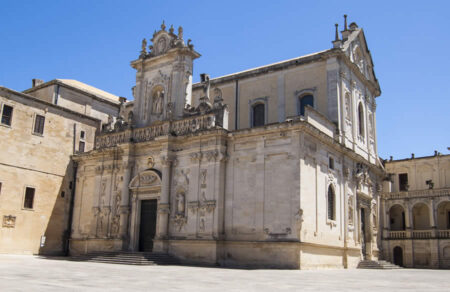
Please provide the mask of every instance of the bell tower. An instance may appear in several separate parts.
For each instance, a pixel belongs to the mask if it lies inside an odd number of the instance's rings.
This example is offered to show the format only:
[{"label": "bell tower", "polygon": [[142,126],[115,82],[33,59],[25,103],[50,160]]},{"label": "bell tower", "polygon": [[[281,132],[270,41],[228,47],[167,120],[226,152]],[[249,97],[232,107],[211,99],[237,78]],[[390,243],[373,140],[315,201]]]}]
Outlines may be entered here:
[{"label": "bell tower", "polygon": [[183,111],[186,105],[192,103],[192,84],[193,60],[201,56],[195,51],[189,39],[186,44],[183,39],[183,29],[180,25],[178,29],[178,35],[174,33],[173,25],[167,32],[166,27],[163,21],[160,31],[155,31],[147,50],[147,39],[142,40],[142,47],[140,55],[138,59],[131,62],[131,66],[137,70],[136,77],[136,85],[134,91],[135,98],[133,111],[136,127],[144,127],[158,121],[173,119],[179,119],[183,117]]}]

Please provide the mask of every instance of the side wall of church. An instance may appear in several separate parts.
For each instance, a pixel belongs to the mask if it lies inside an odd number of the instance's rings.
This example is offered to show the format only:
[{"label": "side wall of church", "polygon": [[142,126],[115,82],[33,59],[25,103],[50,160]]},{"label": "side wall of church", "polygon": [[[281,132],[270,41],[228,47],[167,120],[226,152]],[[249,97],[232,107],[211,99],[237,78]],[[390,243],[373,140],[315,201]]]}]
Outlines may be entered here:
[{"label": "side wall of church", "polygon": [[[266,107],[267,118],[266,119],[266,124],[284,122],[287,118],[299,115],[299,98],[307,94],[314,95],[314,108],[325,115],[327,112],[327,99],[326,62],[322,61],[293,67],[278,71],[230,81],[222,83],[216,84],[212,78],[211,98],[214,98],[214,91],[216,87],[221,90],[224,103],[227,104],[230,112],[229,119],[229,130],[243,129],[251,127],[251,116],[250,112],[252,107],[255,103],[264,103]],[[194,87],[193,93],[193,101],[194,105],[198,104],[200,98],[203,94],[201,87]],[[236,98],[238,107],[236,110]]]}]

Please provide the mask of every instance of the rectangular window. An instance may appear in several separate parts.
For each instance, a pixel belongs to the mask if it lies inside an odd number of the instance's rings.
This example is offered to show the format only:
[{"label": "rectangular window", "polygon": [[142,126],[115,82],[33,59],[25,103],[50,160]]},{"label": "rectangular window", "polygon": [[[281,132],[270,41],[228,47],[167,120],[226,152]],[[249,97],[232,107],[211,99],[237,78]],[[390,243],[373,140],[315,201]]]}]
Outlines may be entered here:
[{"label": "rectangular window", "polygon": [[13,111],[13,107],[6,105],[4,105],[3,108],[1,119],[1,123],[5,125],[11,126],[12,117]]},{"label": "rectangular window", "polygon": [[83,141],[79,141],[79,152],[84,152],[85,150],[85,142]]},{"label": "rectangular window", "polygon": [[331,157],[329,157],[329,167],[330,169],[334,169],[334,159]]},{"label": "rectangular window", "polygon": [[43,135],[44,130],[45,118],[45,117],[40,115],[36,115],[35,120],[34,126],[34,130],[33,130],[35,134]]},{"label": "rectangular window", "polygon": [[35,193],[35,189],[30,187],[26,187],[24,202],[24,208],[29,209],[33,209],[34,199]]},{"label": "rectangular window", "polygon": [[0,181],[0,195],[1,193],[2,187],[2,183]]},{"label": "rectangular window", "polygon": [[85,131],[81,131],[80,134],[80,138],[83,139],[85,138]]},{"label": "rectangular window", "polygon": [[409,186],[408,185],[408,177],[407,173],[401,173],[403,174],[399,174],[399,190],[402,191],[408,191]]}]

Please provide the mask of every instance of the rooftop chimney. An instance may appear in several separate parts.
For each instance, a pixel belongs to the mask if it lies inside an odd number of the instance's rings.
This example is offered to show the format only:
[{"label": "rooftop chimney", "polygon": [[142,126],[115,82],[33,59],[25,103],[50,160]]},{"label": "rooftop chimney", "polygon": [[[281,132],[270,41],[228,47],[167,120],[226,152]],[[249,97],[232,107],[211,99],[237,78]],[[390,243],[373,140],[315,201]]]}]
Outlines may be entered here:
[{"label": "rooftop chimney", "polygon": [[40,79],[32,79],[32,86],[33,88],[38,86],[44,83],[44,81]]}]

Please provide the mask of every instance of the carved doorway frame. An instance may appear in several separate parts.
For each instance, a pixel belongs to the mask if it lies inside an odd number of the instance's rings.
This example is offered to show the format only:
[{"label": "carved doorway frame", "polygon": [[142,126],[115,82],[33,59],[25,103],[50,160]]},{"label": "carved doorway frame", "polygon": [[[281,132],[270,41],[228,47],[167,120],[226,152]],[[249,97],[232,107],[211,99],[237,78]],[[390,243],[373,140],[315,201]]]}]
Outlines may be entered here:
[{"label": "carved doorway frame", "polygon": [[[161,184],[161,178],[160,173],[154,170],[146,170],[135,176],[131,181],[129,185],[132,201],[131,205],[130,230],[129,228],[130,241],[129,250],[134,251],[139,251],[139,243],[141,212],[141,205],[143,200],[148,200],[157,199],[157,214],[160,208]],[[156,233],[158,234],[159,227],[158,224],[158,216],[156,219]]]}]

